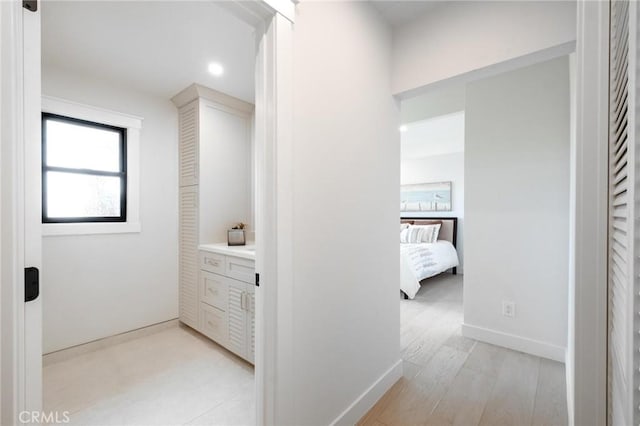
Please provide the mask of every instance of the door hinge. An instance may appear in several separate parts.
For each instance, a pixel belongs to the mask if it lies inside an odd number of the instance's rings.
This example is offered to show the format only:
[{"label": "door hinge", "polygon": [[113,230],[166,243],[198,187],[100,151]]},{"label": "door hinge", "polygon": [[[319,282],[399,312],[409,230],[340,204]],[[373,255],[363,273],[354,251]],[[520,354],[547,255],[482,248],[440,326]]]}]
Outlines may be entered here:
[{"label": "door hinge", "polygon": [[259,273],[256,273],[255,276],[255,286],[259,287],[260,285],[260,277]]},{"label": "door hinge", "polygon": [[25,302],[33,301],[38,298],[39,294],[39,272],[38,268],[32,267],[26,267],[25,270]]},{"label": "door hinge", "polygon": [[23,7],[28,10],[34,12],[36,12],[38,9],[38,1],[36,0],[23,0]]}]

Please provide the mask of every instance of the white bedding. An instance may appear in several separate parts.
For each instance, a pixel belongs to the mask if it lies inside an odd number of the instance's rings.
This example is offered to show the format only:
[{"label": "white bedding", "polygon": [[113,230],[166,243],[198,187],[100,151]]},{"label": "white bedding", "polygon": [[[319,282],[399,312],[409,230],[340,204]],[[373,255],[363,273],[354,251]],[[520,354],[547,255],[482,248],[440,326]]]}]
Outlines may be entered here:
[{"label": "white bedding", "polygon": [[420,288],[420,281],[427,278],[434,276],[458,265],[458,257],[455,247],[448,241],[440,240],[435,243],[400,244],[401,278],[400,289],[412,300]]}]

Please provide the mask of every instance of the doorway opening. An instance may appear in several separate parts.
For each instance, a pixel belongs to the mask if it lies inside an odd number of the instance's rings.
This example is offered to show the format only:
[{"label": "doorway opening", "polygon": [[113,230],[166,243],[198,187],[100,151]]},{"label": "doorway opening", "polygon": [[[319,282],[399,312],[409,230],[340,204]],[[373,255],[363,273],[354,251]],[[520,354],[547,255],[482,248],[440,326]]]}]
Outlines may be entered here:
[{"label": "doorway opening", "polygon": [[[79,3],[49,2],[42,4],[42,76],[44,153],[43,158],[43,207],[60,221],[43,224],[43,411],[62,414],[81,424],[249,424],[255,422],[254,374],[255,344],[255,204],[256,184],[254,135],[255,29],[215,3],[191,2],[138,3],[134,2]],[[227,246],[227,230],[240,225],[245,246],[234,248]],[[120,220],[95,222],[96,217],[111,219],[111,210],[118,211]],[[110,129],[118,129],[119,143],[110,143]],[[112,176],[111,162],[119,164],[118,176]]]},{"label": "doorway opening", "polygon": [[[401,224],[401,292],[401,352],[404,363],[404,376],[364,420],[389,424],[419,422],[434,423],[494,424],[503,421],[506,412],[511,422],[563,424],[567,421],[565,354],[568,332],[570,241],[572,185],[570,176],[572,143],[572,69],[569,55],[554,56],[495,69],[436,84],[401,100]],[[457,264],[448,264],[425,239],[432,237],[427,228],[440,229],[457,217]],[[550,232],[543,242],[533,223],[548,223]],[[453,243],[450,235],[435,238],[438,243]],[[412,246],[425,244],[422,253]]]}]

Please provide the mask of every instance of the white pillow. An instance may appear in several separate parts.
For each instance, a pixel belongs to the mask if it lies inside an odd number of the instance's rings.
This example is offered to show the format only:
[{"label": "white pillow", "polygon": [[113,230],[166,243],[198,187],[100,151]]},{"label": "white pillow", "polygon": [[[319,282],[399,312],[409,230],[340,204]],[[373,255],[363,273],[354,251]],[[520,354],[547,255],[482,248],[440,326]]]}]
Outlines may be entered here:
[{"label": "white pillow", "polygon": [[401,232],[401,243],[417,243],[421,242],[423,230],[422,227],[418,227],[411,225]]},{"label": "white pillow", "polygon": [[410,227],[407,223],[407,226],[402,229],[401,228],[400,237],[400,242],[403,243],[408,243],[409,234],[410,230]]},{"label": "white pillow", "polygon": [[440,228],[441,228],[441,224],[435,224],[431,225],[416,225],[412,227],[420,229],[416,233],[416,242],[433,243],[437,242]]}]

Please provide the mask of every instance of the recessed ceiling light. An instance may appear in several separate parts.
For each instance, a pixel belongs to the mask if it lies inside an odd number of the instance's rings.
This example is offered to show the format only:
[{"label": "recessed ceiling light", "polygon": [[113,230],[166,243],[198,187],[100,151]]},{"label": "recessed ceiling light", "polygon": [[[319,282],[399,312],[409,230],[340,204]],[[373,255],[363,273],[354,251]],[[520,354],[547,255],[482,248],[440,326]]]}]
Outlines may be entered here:
[{"label": "recessed ceiling light", "polygon": [[408,129],[406,125],[402,125],[399,127],[399,131],[404,133],[404,131],[405,133]]},{"label": "recessed ceiling light", "polygon": [[213,62],[208,65],[208,71],[213,75],[217,77],[223,75],[224,73],[224,67],[219,63]]}]

